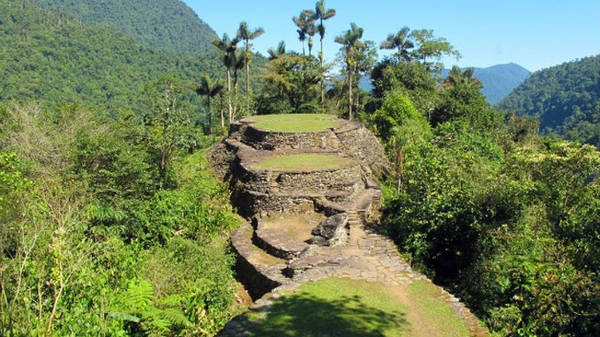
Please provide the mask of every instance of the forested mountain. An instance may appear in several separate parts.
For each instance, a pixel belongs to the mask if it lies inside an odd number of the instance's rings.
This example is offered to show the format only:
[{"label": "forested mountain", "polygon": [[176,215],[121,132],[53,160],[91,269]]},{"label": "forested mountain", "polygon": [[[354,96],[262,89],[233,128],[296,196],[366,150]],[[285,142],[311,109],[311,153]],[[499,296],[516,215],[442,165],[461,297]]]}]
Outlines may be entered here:
[{"label": "forested mountain", "polygon": [[543,133],[556,133],[569,138],[599,145],[600,129],[600,55],[551,67],[535,73],[500,103],[501,108],[515,110],[518,115],[539,117],[540,126]]},{"label": "forested mountain", "polygon": [[[507,64],[496,65],[485,68],[474,68],[474,77],[480,79],[484,86],[481,91],[484,95],[490,104],[495,104],[499,102],[509,94],[514,89],[525,81],[531,74],[531,72],[517,64],[511,63]],[[442,73],[442,77],[446,78],[450,70],[445,68]]]},{"label": "forested mountain", "polygon": [[105,25],[83,23],[69,16],[53,11],[42,9],[28,2],[19,3],[9,0],[0,0],[0,55],[5,55],[0,60],[0,101],[15,100],[22,102],[30,100],[40,100],[54,104],[62,102],[73,102],[87,106],[104,107],[109,110],[122,109],[140,110],[144,105],[144,99],[141,94],[146,83],[165,73],[175,73],[182,79],[198,81],[203,73],[220,74],[218,60],[175,56],[139,45],[126,35]]},{"label": "forested mountain", "polygon": [[106,24],[128,35],[141,44],[166,51],[171,53],[192,55],[197,56],[208,52],[215,53],[216,49],[211,42],[218,36],[211,28],[197,16],[195,12],[182,2],[178,0],[105,0],[101,1],[89,0],[66,1],[62,0],[31,0],[43,7],[60,10],[79,18],[85,22]]}]

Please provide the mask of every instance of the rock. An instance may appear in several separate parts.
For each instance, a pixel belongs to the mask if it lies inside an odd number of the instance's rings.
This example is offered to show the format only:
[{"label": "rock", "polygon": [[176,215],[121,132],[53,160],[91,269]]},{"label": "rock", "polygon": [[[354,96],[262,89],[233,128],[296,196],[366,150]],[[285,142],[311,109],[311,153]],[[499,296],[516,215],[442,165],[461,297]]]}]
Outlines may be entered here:
[{"label": "rock", "polygon": [[314,244],[325,246],[337,246],[346,243],[348,236],[347,230],[348,218],[347,213],[340,213],[329,217],[321,222],[318,226],[313,229],[311,233],[313,236],[310,241]]}]

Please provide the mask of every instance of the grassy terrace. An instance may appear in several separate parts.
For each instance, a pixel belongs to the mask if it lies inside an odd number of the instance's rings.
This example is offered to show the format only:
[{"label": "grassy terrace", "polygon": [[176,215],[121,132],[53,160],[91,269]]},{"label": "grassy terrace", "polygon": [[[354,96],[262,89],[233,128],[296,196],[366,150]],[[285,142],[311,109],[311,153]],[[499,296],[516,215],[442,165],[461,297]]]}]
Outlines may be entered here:
[{"label": "grassy terrace", "polygon": [[346,279],[326,279],[302,285],[299,292],[285,296],[275,302],[267,314],[261,313],[249,314],[247,324],[251,324],[250,336],[264,337],[279,336],[343,336],[347,337],[358,336],[386,337],[401,336],[423,337],[430,336],[463,337],[470,336],[469,332],[452,310],[440,300],[436,298],[436,290],[434,286],[424,281],[417,281],[403,289],[392,289],[380,283],[371,283]]},{"label": "grassy terrace", "polygon": [[258,170],[285,171],[294,172],[317,171],[350,167],[356,163],[351,159],[332,154],[314,153],[300,153],[302,154],[280,155],[275,155],[269,156],[261,161],[252,164],[251,167]]},{"label": "grassy terrace", "polygon": [[272,115],[265,115],[253,116],[248,119],[256,122],[255,126],[265,131],[278,132],[316,132],[339,126],[340,125],[335,116],[324,114],[274,114]]}]

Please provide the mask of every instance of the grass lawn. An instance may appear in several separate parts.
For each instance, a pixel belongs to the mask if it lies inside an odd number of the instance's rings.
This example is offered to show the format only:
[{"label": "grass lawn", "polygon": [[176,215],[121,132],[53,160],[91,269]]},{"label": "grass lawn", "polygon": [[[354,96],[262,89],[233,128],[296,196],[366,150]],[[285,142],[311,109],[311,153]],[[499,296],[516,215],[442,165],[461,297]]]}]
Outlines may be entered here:
[{"label": "grass lawn", "polygon": [[261,115],[249,117],[252,120],[256,122],[255,126],[265,131],[280,132],[315,132],[339,126],[339,121],[335,120],[335,116],[324,114],[274,114],[270,115]]},{"label": "grass lawn", "polygon": [[344,279],[325,279],[320,281],[303,284],[299,292],[286,295],[274,303],[266,315],[256,314],[248,317],[253,326],[249,329],[252,336],[304,336],[308,337],[327,336],[342,336],[346,337],[359,336],[387,337],[398,336],[440,336],[455,337],[470,336],[469,332],[459,319],[448,306],[434,295],[437,290],[429,282],[417,281],[407,288],[395,289],[382,284]]},{"label": "grass lawn", "polygon": [[276,155],[270,156],[258,162],[252,164],[252,168],[260,170],[286,171],[290,172],[309,171],[314,171],[325,170],[349,167],[356,163],[351,159],[332,154],[316,153],[300,153],[302,154],[280,155]]}]

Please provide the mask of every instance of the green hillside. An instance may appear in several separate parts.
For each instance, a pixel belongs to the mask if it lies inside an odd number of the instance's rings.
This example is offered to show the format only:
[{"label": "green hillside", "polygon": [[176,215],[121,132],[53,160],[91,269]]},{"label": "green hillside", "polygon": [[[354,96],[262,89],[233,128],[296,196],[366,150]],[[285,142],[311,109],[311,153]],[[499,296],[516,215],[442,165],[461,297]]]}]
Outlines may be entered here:
[{"label": "green hillside", "polygon": [[85,24],[68,16],[39,8],[27,2],[22,6],[9,0],[0,0],[0,55],[4,55],[0,60],[0,101],[13,100],[23,102],[34,100],[56,103],[73,102],[86,106],[103,107],[109,110],[126,109],[137,111],[143,108],[142,89],[147,82],[165,73],[175,73],[183,79],[198,81],[202,73],[219,74],[218,60],[179,57],[154,50],[135,43],[130,37],[107,26],[94,24]]},{"label": "green hillside", "polygon": [[33,0],[32,2],[46,8],[56,9],[70,14],[79,18],[85,22],[106,24],[128,35],[141,44],[172,53],[194,55],[217,52],[211,42],[217,37],[216,33],[187,6],[179,0],[105,0],[101,1],[89,0],[68,1],[60,0]]},{"label": "green hillside", "polygon": [[519,115],[539,117],[540,126],[543,133],[556,133],[569,138],[599,145],[600,129],[600,55],[551,67],[535,73],[500,103],[501,108],[515,110]]}]

